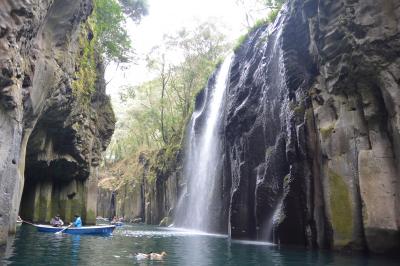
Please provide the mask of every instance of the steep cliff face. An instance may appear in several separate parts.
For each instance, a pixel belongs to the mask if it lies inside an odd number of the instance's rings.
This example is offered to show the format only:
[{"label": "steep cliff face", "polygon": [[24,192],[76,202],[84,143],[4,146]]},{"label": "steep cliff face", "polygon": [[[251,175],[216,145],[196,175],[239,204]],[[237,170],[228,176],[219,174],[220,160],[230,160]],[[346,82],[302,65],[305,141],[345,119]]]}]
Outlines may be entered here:
[{"label": "steep cliff face", "polygon": [[[80,66],[78,59],[83,48],[79,39],[82,35],[82,26],[92,11],[92,4],[91,0],[71,1],[64,0],[46,1],[25,1],[5,0],[0,3],[0,126],[1,130],[0,149],[0,240],[3,241],[8,232],[14,230],[16,217],[19,209],[23,189],[24,199],[20,209],[24,218],[36,221],[46,221],[58,211],[68,221],[75,211],[84,215],[88,223],[94,222],[96,207],[97,180],[96,171],[100,158],[100,152],[106,148],[113,131],[115,121],[109,100],[105,94],[104,71],[99,60],[97,67],[97,82],[95,91],[84,101],[79,91],[74,90],[72,83]],[[90,41],[90,35],[84,37]]]},{"label": "steep cliff face", "polygon": [[292,0],[287,4],[274,24],[255,30],[238,50],[231,68],[230,84],[228,88],[225,121],[226,159],[224,176],[232,181],[229,219],[230,223],[230,233],[233,238],[271,239],[278,243],[340,248],[367,249],[376,252],[391,251],[399,248],[400,202],[399,158],[400,154],[399,140],[400,66],[400,3],[394,0],[380,1],[340,1]]},{"label": "steep cliff face", "polygon": [[160,150],[156,152],[142,153],[137,157],[133,156],[132,158],[119,162],[111,168],[109,172],[105,174],[103,179],[99,183],[99,188],[97,210],[98,215],[108,218],[115,216],[122,217],[127,221],[140,222],[157,225],[161,223],[163,225],[168,225],[172,223],[178,201],[182,179],[182,161],[180,149],[175,147]]}]

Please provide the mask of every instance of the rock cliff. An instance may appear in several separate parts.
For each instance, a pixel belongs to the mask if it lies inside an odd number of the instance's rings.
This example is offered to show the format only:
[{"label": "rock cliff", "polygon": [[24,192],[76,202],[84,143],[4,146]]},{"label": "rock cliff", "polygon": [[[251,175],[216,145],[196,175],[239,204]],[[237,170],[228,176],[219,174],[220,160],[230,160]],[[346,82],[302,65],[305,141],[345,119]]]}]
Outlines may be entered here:
[{"label": "rock cliff", "polygon": [[101,153],[107,146],[114,129],[115,118],[108,98],[105,94],[104,71],[100,58],[96,58],[97,81],[94,90],[89,94],[85,94],[74,87],[73,82],[79,80],[76,74],[79,70],[83,47],[80,38],[90,42],[90,31],[84,30],[86,21],[92,10],[92,2],[88,0],[73,1],[63,0],[20,0],[5,0],[0,3],[0,165],[0,242],[4,241],[8,233],[14,230],[16,217],[22,200],[20,212],[23,218],[35,221],[46,221],[57,212],[68,222],[75,212],[81,213],[87,223],[95,222],[97,182],[97,168],[99,164]]},{"label": "rock cliff", "polygon": [[157,151],[142,153],[137,157],[133,157],[119,162],[105,173],[99,184],[97,211],[98,215],[107,218],[111,218],[115,215],[119,217],[123,217],[126,221],[141,222],[148,224],[163,225],[168,225],[172,223],[175,209],[178,201],[182,179],[182,156],[179,147],[168,148]]},{"label": "rock cliff", "polygon": [[[220,199],[221,208],[213,208],[212,217],[220,217],[211,230],[229,234],[232,238],[267,240],[277,243],[312,247],[383,252],[397,251],[400,246],[400,179],[400,119],[399,115],[400,97],[400,3],[396,0],[375,1],[369,0],[289,0],[274,23],[253,30],[242,45],[237,49],[231,65],[224,105],[223,122],[218,134],[222,141],[222,162],[214,200]],[[173,216],[177,203],[176,194],[182,191],[180,184],[189,182],[180,178],[181,170],[161,171],[150,170],[145,160],[139,162],[143,167],[140,173],[130,173],[139,178],[118,188],[112,200],[112,190],[103,191],[102,211],[106,216],[113,201],[117,215],[129,218],[141,217],[148,223],[159,223],[162,217]],[[204,92],[197,97],[196,110],[200,110],[204,99]],[[195,128],[194,134],[201,134],[201,129]],[[213,88],[213,76],[208,87]]]},{"label": "rock cliff", "polygon": [[226,162],[225,177],[232,181],[229,219],[230,223],[229,232],[233,238],[270,239],[277,243],[324,247],[356,249],[384,252],[396,250],[400,247],[399,235],[400,217],[399,142],[400,64],[400,2],[394,0],[380,1],[340,1],[290,0],[272,25],[254,30],[245,42],[237,51],[231,70],[230,83],[228,88],[225,118]]}]

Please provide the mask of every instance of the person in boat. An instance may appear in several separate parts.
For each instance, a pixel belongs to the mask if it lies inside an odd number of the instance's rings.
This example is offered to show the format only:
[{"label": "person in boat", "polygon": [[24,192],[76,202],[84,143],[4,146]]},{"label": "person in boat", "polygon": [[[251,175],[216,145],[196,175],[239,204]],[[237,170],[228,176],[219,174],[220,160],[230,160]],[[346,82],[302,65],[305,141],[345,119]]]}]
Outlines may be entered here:
[{"label": "person in boat", "polygon": [[82,227],[82,222],[81,218],[77,213],[74,217],[74,219],[75,219],[73,223],[70,224],[74,227]]},{"label": "person in boat", "polygon": [[111,224],[117,224],[119,221],[117,217],[118,216],[114,216],[111,222]]},{"label": "person in boat", "polygon": [[55,227],[60,227],[64,225],[64,223],[61,219],[59,214],[58,214],[53,218],[51,219],[50,224],[51,225]]}]

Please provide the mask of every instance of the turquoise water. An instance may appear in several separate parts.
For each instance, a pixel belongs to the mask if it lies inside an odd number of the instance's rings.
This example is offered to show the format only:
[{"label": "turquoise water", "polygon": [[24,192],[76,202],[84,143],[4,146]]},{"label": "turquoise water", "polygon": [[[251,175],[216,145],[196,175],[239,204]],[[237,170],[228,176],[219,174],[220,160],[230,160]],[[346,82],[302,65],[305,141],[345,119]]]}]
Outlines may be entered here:
[{"label": "turquoise water", "polygon": [[[32,226],[22,225],[18,229],[14,240],[10,242],[1,265],[130,265],[283,265],[288,266],[311,265],[338,265],[342,266],[351,265],[398,265],[398,261],[382,257],[369,257],[358,255],[344,255],[331,252],[319,252],[300,249],[282,248],[264,243],[230,241],[226,236],[206,235],[185,231],[171,230],[151,226],[129,225],[116,229],[112,237],[89,236],[57,235],[50,233],[38,233]],[[139,261],[134,257],[134,253],[145,252],[157,252],[166,251],[168,255],[163,262],[149,261]]]}]

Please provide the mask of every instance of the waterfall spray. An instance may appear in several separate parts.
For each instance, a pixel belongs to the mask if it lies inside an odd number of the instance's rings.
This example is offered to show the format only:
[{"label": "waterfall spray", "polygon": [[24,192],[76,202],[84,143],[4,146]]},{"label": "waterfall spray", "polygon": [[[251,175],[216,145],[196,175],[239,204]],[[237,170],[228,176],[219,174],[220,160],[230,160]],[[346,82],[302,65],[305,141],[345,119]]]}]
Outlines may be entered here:
[{"label": "waterfall spray", "polygon": [[189,128],[188,143],[186,149],[186,163],[184,173],[187,183],[187,191],[181,198],[178,208],[178,214],[175,220],[176,225],[203,231],[212,231],[210,219],[214,211],[220,209],[215,206],[222,203],[213,201],[213,195],[216,188],[216,184],[221,177],[221,169],[220,165],[221,159],[221,141],[218,132],[222,118],[222,107],[224,104],[224,98],[229,72],[232,55],[226,58],[217,74],[214,87],[206,87],[206,101],[200,110],[193,113]]}]

